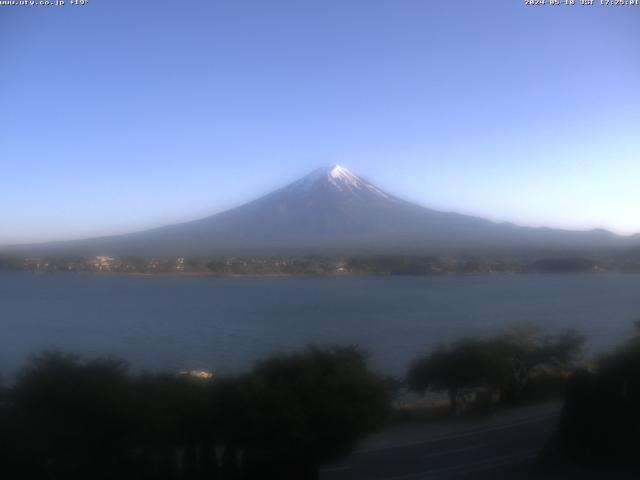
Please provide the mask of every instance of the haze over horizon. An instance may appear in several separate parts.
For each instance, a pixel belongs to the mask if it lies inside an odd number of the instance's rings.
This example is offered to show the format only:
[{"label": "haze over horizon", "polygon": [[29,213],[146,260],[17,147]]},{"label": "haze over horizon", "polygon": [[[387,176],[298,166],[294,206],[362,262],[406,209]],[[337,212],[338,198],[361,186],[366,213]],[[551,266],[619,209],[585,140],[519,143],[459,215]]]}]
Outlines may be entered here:
[{"label": "haze over horizon", "polygon": [[[374,237],[381,239],[386,235],[396,233],[402,238],[430,238],[429,230],[443,232],[450,230],[451,226],[438,220],[416,237],[415,232],[409,233],[402,221],[393,228],[394,222],[404,216],[403,207],[398,211],[393,211],[391,215],[378,205],[381,200],[394,210],[397,204],[407,205],[414,216],[413,209],[417,207],[422,215],[428,212],[444,215],[455,223],[462,220],[465,231],[463,237],[470,236],[472,242],[479,246],[485,244],[483,228],[492,227],[512,226],[521,227],[515,222],[499,222],[493,223],[481,217],[466,216],[444,210],[433,210],[411,202],[407,203],[404,199],[369,182],[342,165],[335,164],[315,169],[304,176],[277,188],[272,191],[224,211],[189,221],[181,221],[163,225],[159,228],[143,229],[119,235],[107,235],[76,239],[62,239],[61,244],[70,246],[71,251],[82,252],[82,243],[76,245],[74,240],[89,241],[113,238],[118,243],[124,240],[124,252],[130,252],[130,239],[142,235],[144,248],[136,250],[135,255],[142,255],[147,248],[151,252],[159,253],[153,246],[161,232],[178,230],[192,242],[198,243],[197,238],[201,236],[200,228],[193,229],[192,225],[205,224],[207,232],[204,245],[221,245],[220,240],[210,236],[211,221],[215,224],[220,215],[234,218],[233,224],[238,224],[238,213],[249,209],[250,217],[244,221],[246,229],[232,244],[238,246],[247,240],[258,244],[265,243],[268,252],[266,238],[272,236],[272,230],[284,235],[283,240],[289,236],[291,243],[287,248],[297,252],[304,251],[303,245],[316,235],[323,237],[337,226],[335,222],[347,212],[346,221],[331,234],[342,248],[349,248],[342,235],[354,225],[363,222],[366,230],[373,228],[371,220],[375,218],[385,226]],[[165,242],[171,252],[186,239],[177,237]],[[299,236],[311,223],[318,227],[309,238]],[[398,249],[396,253],[405,251],[399,238],[390,242],[388,238],[386,248],[395,244]],[[420,247],[419,251],[428,252],[439,251],[438,241],[429,247]],[[508,228],[497,236],[508,244],[511,232]],[[479,221],[483,225],[482,229],[473,233],[466,229]],[[57,242],[45,242],[23,243],[24,246],[50,245],[55,246]],[[451,245],[457,242],[454,237],[460,236],[449,231],[450,238],[443,243]],[[364,202],[365,210],[351,211],[354,203]],[[567,232],[594,232],[604,230],[599,228],[589,230],[567,229]],[[235,226],[229,225],[222,228],[223,235],[229,235]],[[123,251],[114,252],[105,247],[104,253],[123,255]],[[549,229],[549,232],[561,233],[564,229]],[[262,230],[258,225],[266,223],[267,231]],[[205,254],[209,251],[207,247],[197,254]],[[630,240],[638,236],[634,234],[628,236]],[[341,197],[336,204],[335,194]],[[577,238],[569,241],[583,242]],[[295,213],[296,208],[301,208],[300,212]],[[330,224],[325,223],[328,219],[332,219]],[[357,243],[364,247],[360,239]],[[409,223],[416,219],[411,217]],[[168,252],[162,249],[163,255]],[[494,237],[496,232],[489,234]],[[5,246],[19,246],[19,244]]]},{"label": "haze over horizon", "polygon": [[482,255],[491,254],[506,255],[579,255],[619,251],[637,248],[640,236],[618,236],[604,230],[576,231],[522,227],[511,223],[496,223],[481,218],[434,210],[404,200],[382,189],[340,165],[317,169],[294,182],[235,208],[199,219],[121,235],[98,237],[73,241],[10,246],[5,251],[14,255],[67,257],[71,256],[127,258],[214,258],[243,256],[310,255]]},{"label": "haze over horizon", "polygon": [[427,207],[524,225],[586,230],[599,227],[623,234],[640,233],[639,203],[640,92],[636,87],[640,63],[633,47],[640,43],[639,8],[532,8],[510,1],[448,3],[336,1],[302,5],[292,0],[227,2],[164,9],[156,2],[127,2],[117,0],[73,8],[4,8],[0,22],[0,65],[6,73],[0,101],[8,122],[0,132],[0,166],[4,180],[0,195],[0,245],[74,239],[130,232],[204,217],[250,201],[327,164],[342,164],[392,194]]}]

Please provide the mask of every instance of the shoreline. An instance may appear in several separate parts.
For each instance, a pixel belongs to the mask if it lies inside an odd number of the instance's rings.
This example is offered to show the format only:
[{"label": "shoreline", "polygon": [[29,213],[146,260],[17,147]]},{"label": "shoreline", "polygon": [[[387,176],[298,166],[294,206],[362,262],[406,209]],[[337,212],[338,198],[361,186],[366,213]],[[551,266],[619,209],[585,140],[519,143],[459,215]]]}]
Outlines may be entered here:
[{"label": "shoreline", "polygon": [[46,271],[24,270],[0,270],[0,273],[28,273],[34,275],[78,275],[102,277],[114,277],[119,276],[153,278],[163,277],[168,278],[286,278],[297,277],[320,278],[352,278],[375,277],[389,277],[410,278],[423,277],[433,278],[456,277],[504,277],[530,275],[542,275],[565,276],[581,275],[598,276],[610,274],[623,275],[638,275],[640,271],[628,271],[616,270],[606,271],[602,270],[596,271],[570,272],[546,272],[542,271],[520,272],[513,271],[507,272],[477,272],[467,273],[459,272],[412,274],[403,274],[387,272],[373,273],[258,273],[236,274],[224,274],[208,272],[160,272],[156,273],[144,272],[94,271]]}]

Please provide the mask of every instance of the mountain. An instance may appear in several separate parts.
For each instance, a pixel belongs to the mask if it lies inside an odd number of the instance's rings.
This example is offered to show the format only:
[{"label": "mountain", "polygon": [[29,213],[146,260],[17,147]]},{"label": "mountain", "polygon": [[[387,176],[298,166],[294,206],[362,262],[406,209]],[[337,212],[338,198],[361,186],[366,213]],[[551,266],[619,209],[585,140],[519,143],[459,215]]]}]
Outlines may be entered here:
[{"label": "mountain", "polygon": [[30,251],[87,255],[104,254],[120,256],[191,256],[360,253],[383,254],[430,253],[471,253],[580,252],[627,247],[640,243],[640,237],[623,237],[604,230],[578,231],[523,227],[508,223],[497,223],[470,216],[433,210],[408,202],[386,192],[341,166],[319,169],[291,184],[247,204],[195,221],[124,235],[76,241],[51,243],[28,247]]}]

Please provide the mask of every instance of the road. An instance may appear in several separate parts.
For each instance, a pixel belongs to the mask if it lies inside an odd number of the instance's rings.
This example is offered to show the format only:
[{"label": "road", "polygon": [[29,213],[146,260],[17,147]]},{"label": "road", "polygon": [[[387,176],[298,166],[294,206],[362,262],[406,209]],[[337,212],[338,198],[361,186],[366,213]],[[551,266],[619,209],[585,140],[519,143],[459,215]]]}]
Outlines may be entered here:
[{"label": "road", "polygon": [[367,439],[357,451],[341,462],[324,468],[320,472],[320,480],[378,480],[465,479],[528,479],[538,478],[535,460],[556,426],[560,408],[557,402],[531,407],[512,410],[481,419],[451,421],[422,426],[410,426],[388,430]]}]

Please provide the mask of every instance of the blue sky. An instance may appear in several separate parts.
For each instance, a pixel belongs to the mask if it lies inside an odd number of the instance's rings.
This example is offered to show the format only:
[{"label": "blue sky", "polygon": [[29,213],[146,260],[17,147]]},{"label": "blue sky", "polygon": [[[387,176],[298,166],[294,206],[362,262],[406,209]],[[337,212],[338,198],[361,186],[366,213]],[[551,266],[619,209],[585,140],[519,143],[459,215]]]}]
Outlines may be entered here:
[{"label": "blue sky", "polygon": [[204,216],[240,204],[324,165],[340,163],[392,193],[424,205],[523,224],[584,228],[603,227],[622,233],[640,232],[640,157],[640,7],[525,7],[521,1],[329,0],[214,0],[203,2],[92,0],[84,7],[0,7],[0,107],[4,120],[0,133],[0,244],[61,239],[125,232]]}]

